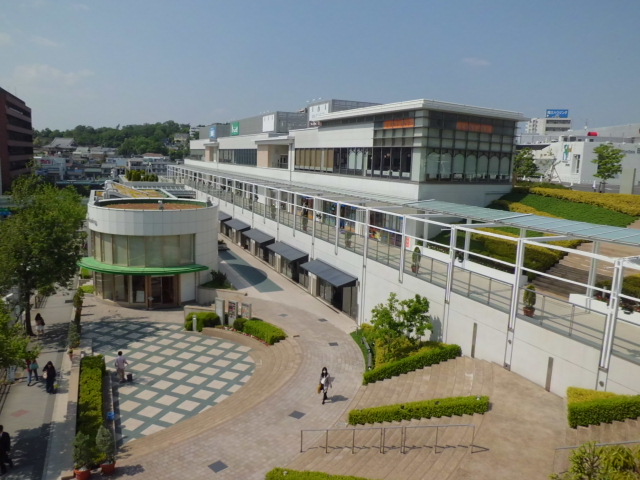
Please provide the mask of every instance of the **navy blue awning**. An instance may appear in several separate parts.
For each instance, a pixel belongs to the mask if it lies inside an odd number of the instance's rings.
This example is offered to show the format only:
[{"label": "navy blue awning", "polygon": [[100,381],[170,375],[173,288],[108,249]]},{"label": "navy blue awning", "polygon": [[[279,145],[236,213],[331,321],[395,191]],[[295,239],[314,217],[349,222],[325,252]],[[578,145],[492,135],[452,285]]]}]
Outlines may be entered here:
[{"label": "navy blue awning", "polygon": [[357,277],[354,277],[320,260],[314,260],[300,265],[301,268],[313,274],[332,285],[336,287],[340,287],[349,286],[357,281]]},{"label": "navy blue awning", "polygon": [[242,232],[242,234],[248,238],[253,240],[260,245],[271,242],[275,242],[275,238],[257,229],[250,229]]},{"label": "navy blue awning", "polygon": [[231,219],[224,222],[227,226],[237,231],[242,231],[251,229],[250,225],[249,225],[237,219]]},{"label": "navy blue awning", "polygon": [[226,213],[219,211],[218,214],[218,218],[219,222],[225,222],[231,219],[232,217],[232,216]]},{"label": "navy blue awning", "polygon": [[285,259],[290,262],[294,262],[302,259],[307,260],[308,258],[308,254],[302,251],[288,245],[288,244],[281,242],[277,242],[265,247],[269,250],[279,255]]}]

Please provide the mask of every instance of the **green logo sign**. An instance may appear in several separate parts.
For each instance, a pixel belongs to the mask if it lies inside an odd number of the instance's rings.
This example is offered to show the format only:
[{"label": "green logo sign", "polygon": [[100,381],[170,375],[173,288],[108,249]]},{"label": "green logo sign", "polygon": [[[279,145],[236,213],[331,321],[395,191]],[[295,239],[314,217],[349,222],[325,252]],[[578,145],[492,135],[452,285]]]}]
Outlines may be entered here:
[{"label": "green logo sign", "polygon": [[236,136],[240,134],[240,129],[239,122],[232,122],[231,125],[231,134],[232,136]]}]

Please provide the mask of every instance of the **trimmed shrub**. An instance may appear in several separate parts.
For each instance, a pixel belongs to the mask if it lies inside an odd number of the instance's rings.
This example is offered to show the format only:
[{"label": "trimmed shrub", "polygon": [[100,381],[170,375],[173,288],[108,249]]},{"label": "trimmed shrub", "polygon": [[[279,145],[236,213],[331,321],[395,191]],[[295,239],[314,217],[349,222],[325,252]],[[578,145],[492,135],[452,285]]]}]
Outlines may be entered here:
[{"label": "trimmed shrub", "polygon": [[236,330],[241,332],[244,330],[244,326],[247,320],[247,319],[242,317],[238,317],[234,322],[232,327]]},{"label": "trimmed shrub", "polygon": [[104,378],[106,371],[105,361],[103,355],[96,355],[82,358],[80,368],[79,390],[77,416],[76,431],[88,435],[91,440],[92,448],[95,446],[95,440],[98,429],[104,423],[104,398],[103,394],[104,384]]},{"label": "trimmed shrub", "polygon": [[543,196],[566,200],[573,202],[592,205],[604,208],[625,214],[634,217],[640,216],[640,199],[637,195],[625,194],[611,194],[592,192],[587,192],[568,190],[561,190],[535,187],[528,189],[530,193]]},{"label": "trimmed shrub", "polygon": [[[640,275],[631,275],[624,278],[621,292],[622,294],[637,298],[640,298]],[[595,286],[599,288],[611,289],[612,282],[610,278],[606,280],[598,281]]]},{"label": "trimmed shrub", "polygon": [[568,408],[568,422],[570,427],[575,428],[579,426],[597,425],[601,423],[610,423],[614,421],[623,421],[627,419],[634,419],[640,417],[640,395],[620,395],[609,392],[600,392],[592,390],[571,387],[567,390]]},{"label": "trimmed shrub", "polygon": [[258,318],[252,318],[245,321],[243,332],[249,335],[251,335],[265,341],[267,344],[272,345],[286,338],[286,333],[281,329]]},{"label": "trimmed shrub", "polygon": [[73,321],[69,323],[68,336],[68,344],[69,348],[75,348],[80,345],[81,335],[80,336],[81,330],[81,325]]},{"label": "trimmed shrub", "polygon": [[275,468],[267,473],[264,480],[368,480],[368,479],[361,477],[328,474],[323,472],[307,471],[300,471],[282,468]]},{"label": "trimmed shrub", "polygon": [[186,315],[185,320],[184,326],[186,331],[192,331],[193,327],[193,316],[196,315],[196,328],[198,332],[202,332],[203,328],[208,327],[208,328],[217,326],[221,325],[220,318],[217,313],[213,312],[193,312]]},{"label": "trimmed shrub", "polygon": [[443,345],[435,347],[429,347],[409,357],[382,365],[364,373],[363,385],[396,376],[413,371],[454,358],[461,356],[461,347],[457,345]]},{"label": "trimmed shrub", "polygon": [[450,416],[472,415],[476,413],[484,413],[488,411],[490,406],[489,397],[485,396],[467,396],[465,397],[454,397],[413,402],[350,411],[348,423],[352,425],[388,422],[398,422],[404,420]]}]

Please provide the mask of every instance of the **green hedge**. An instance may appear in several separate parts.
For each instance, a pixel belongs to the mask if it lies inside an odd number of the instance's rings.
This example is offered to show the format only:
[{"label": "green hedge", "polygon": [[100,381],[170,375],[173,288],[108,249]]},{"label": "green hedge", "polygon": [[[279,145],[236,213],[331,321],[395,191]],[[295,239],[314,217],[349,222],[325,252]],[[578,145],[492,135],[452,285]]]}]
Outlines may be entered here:
[{"label": "green hedge", "polygon": [[244,324],[243,332],[263,340],[270,345],[272,345],[286,338],[286,333],[281,329],[269,323],[263,321],[257,318],[252,318],[247,320]]},{"label": "green hedge", "polygon": [[590,396],[587,389],[573,389],[570,387],[567,392],[568,402],[568,424],[573,428],[580,426],[597,425],[601,423],[610,423],[614,421],[623,421],[640,417],[640,395],[633,396],[627,395],[618,395],[607,392],[600,392],[594,391]]},{"label": "green hedge", "polygon": [[457,345],[442,345],[437,347],[433,347],[406,358],[379,366],[372,370],[365,372],[363,382],[364,385],[396,376],[413,371],[454,358],[461,356],[461,347]]},{"label": "green hedge", "polygon": [[217,313],[213,312],[193,312],[185,315],[185,330],[192,331],[193,327],[193,316],[195,313],[197,322],[196,327],[198,332],[202,332],[204,327],[213,327],[221,325],[220,317]]},{"label": "green hedge", "polygon": [[380,423],[385,422],[395,422],[406,420],[437,417],[469,415],[488,412],[490,406],[489,397],[485,396],[467,396],[465,397],[454,397],[428,400],[376,407],[350,411],[348,423],[352,425]]},{"label": "green hedge", "polygon": [[95,442],[96,435],[99,427],[104,424],[104,399],[103,394],[106,369],[104,358],[102,355],[82,357],[80,368],[79,390],[77,416],[76,431],[89,435],[90,439]]},{"label": "green hedge", "polygon": [[246,322],[248,319],[242,317],[238,317],[233,323],[232,327],[236,330],[241,332],[244,330],[244,326]]},{"label": "green hedge", "polygon": [[[631,275],[624,278],[621,293],[625,295],[631,296],[636,298],[640,298],[640,275]],[[608,280],[599,281],[596,283],[596,287],[609,289],[610,291],[612,282],[609,278]]]},{"label": "green hedge", "polygon": [[322,472],[308,471],[301,471],[279,468],[275,468],[267,473],[264,480],[369,480],[363,477],[359,477],[342,475],[333,475]]}]

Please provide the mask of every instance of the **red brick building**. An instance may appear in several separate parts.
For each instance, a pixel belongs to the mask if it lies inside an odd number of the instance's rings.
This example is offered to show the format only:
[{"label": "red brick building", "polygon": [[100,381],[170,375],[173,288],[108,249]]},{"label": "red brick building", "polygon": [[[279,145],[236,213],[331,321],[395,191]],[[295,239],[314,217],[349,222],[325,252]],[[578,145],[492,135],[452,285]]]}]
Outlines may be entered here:
[{"label": "red brick building", "polygon": [[0,87],[0,194],[9,190],[14,179],[29,172],[29,163],[33,157],[33,134],[31,114],[31,109],[20,99]]}]

